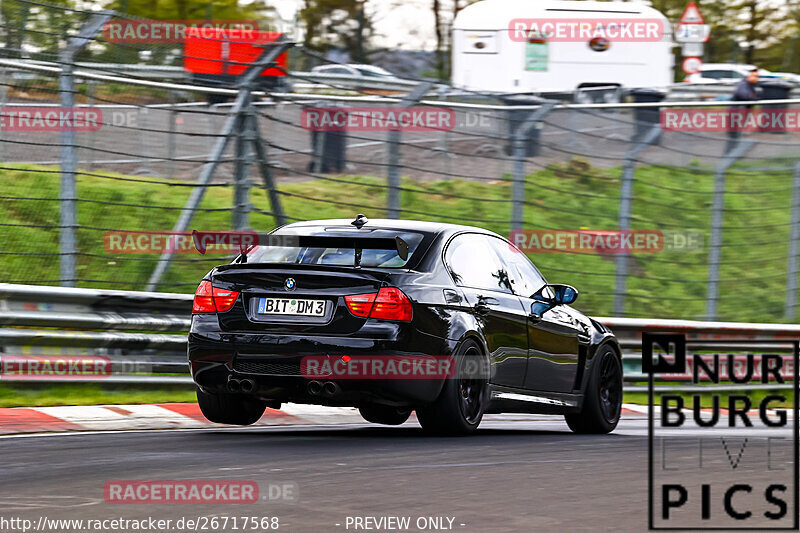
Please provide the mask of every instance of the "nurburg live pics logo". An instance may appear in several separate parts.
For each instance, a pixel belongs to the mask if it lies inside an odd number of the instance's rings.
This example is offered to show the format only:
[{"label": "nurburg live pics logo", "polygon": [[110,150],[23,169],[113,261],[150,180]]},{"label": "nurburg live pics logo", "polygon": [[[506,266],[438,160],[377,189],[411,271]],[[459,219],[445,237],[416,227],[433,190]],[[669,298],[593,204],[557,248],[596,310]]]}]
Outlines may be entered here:
[{"label": "nurburg live pics logo", "polygon": [[[648,526],[650,530],[797,530],[800,523],[798,500],[798,365],[800,341],[733,338],[706,340],[687,339],[685,335],[642,332],[642,370],[648,380]],[[680,382],[682,386],[653,388],[655,380]],[[760,391],[752,396],[745,394],[748,388]],[[654,403],[656,391],[659,395],[657,407]]]}]

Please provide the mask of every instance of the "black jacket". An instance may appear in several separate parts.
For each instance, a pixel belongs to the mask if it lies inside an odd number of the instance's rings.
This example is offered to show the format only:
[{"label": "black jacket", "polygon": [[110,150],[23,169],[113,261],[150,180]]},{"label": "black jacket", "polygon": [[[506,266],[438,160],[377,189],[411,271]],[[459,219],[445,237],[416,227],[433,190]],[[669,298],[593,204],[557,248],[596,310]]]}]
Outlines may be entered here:
[{"label": "black jacket", "polygon": [[738,84],[733,94],[732,100],[737,101],[754,101],[759,99],[756,90],[756,84],[753,84],[747,81],[747,79],[742,79]]}]

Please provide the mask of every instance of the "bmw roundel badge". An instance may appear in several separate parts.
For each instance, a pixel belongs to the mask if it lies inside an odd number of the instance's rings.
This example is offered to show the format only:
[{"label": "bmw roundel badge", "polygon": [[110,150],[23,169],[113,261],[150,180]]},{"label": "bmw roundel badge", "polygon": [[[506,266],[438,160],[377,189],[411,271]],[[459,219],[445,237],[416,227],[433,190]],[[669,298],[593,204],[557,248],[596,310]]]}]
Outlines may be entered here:
[{"label": "bmw roundel badge", "polygon": [[284,283],[284,287],[287,291],[291,291],[295,289],[296,287],[296,282],[294,278],[287,278]]}]

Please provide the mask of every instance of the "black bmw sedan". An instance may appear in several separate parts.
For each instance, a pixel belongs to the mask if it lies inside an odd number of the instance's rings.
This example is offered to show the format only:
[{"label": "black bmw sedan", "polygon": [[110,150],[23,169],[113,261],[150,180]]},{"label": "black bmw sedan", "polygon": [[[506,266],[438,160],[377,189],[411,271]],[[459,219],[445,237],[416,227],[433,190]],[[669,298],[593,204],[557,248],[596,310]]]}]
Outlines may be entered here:
[{"label": "black bmw sedan", "polygon": [[439,434],[468,434],[476,429],[485,413],[513,412],[563,414],[573,432],[608,433],[618,424],[622,400],[622,369],[619,343],[608,328],[571,307],[579,293],[571,286],[549,284],[527,256],[498,234],[474,227],[407,220],[368,220],[361,214],[354,220],[320,220],[287,224],[259,240],[259,245],[207,274],[196,291],[188,343],[188,356],[201,410],[211,422],[246,425],[256,422],[268,407],[277,408],[284,402],[357,407],[368,422],[401,425],[414,410],[424,431]]}]

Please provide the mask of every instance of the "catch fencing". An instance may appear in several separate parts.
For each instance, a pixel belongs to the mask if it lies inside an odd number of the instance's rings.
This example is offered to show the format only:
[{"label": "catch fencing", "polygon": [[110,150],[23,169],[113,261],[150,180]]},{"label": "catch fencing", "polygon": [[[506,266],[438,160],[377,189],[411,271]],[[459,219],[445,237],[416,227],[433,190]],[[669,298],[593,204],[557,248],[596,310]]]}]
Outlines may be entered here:
[{"label": "catch fencing", "polygon": [[[19,13],[65,14],[65,31],[55,32],[39,22],[27,26],[4,20],[6,38],[0,61],[0,107],[5,117],[26,109],[64,106],[101,111],[101,128],[84,131],[0,131],[3,178],[0,185],[0,282],[192,293],[205,271],[232,258],[226,254],[173,253],[150,246],[115,246],[109,234],[142,235],[252,229],[263,233],[292,220],[353,217],[421,219],[481,226],[518,241],[549,281],[573,284],[581,291],[578,307],[593,315],[758,322],[792,322],[797,315],[800,267],[800,133],[755,131],[735,138],[723,132],[698,132],[660,128],[661,109],[730,108],[732,103],[718,99],[732,87],[679,85],[663,89],[665,101],[647,103],[644,92],[582,91],[572,104],[567,97],[480,94],[422,80],[366,81],[289,71],[285,90],[265,92],[255,85],[198,85],[180,77],[174,82],[152,79],[157,66],[181,67],[179,45],[109,43],[98,29],[103,17],[126,18],[114,13],[88,12],[18,0]],[[411,107],[449,112],[452,126],[409,132],[382,126],[351,131],[313,131],[304,120],[310,110],[397,109]],[[656,235],[657,247],[617,250],[596,244],[598,238],[636,233]],[[289,43],[290,59],[306,69],[323,61],[317,54]],[[576,234],[595,237],[590,246],[545,247],[543,241]],[[786,99],[765,104],[797,111],[800,100]],[[266,48],[260,60],[268,66],[273,50]],[[228,102],[206,103],[211,96],[228,98]]]}]

